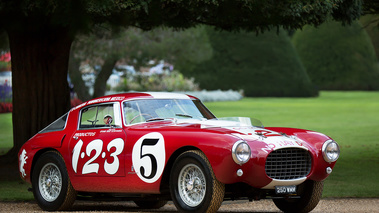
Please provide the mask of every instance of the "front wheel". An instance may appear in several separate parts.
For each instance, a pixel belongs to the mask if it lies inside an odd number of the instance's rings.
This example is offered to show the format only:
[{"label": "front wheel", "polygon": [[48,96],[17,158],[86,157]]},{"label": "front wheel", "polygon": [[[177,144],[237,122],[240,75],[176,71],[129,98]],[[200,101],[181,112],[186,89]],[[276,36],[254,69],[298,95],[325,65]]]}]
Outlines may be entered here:
[{"label": "front wheel", "polygon": [[64,162],[62,156],[58,152],[54,151],[48,151],[42,155],[37,161],[32,174],[32,183],[33,193],[36,200],[38,204],[42,209],[46,211],[65,210],[71,207],[76,198],[76,192],[72,186],[70,182]]},{"label": "front wheel", "polygon": [[274,199],[273,201],[277,207],[281,210],[285,212],[310,212],[316,207],[320,200],[322,196],[323,186],[323,181],[315,181],[309,180],[303,183],[304,184],[299,185],[298,190],[300,198],[286,199]]},{"label": "front wheel", "polygon": [[225,186],[216,179],[211,166],[205,155],[200,151],[196,150],[192,150],[182,153],[176,160],[171,171],[170,178],[170,190],[173,201],[178,210],[182,212],[203,212],[212,213],[217,211],[221,204],[224,198]]}]

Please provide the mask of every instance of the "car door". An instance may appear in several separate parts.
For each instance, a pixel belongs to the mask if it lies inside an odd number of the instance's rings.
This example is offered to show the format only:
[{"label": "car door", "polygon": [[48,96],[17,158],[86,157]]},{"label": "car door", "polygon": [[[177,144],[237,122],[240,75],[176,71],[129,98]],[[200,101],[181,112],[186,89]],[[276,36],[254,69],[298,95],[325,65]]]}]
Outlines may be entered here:
[{"label": "car door", "polygon": [[88,106],[82,109],[79,116],[77,129],[70,140],[69,149],[69,153],[71,153],[71,168],[76,178],[80,180],[79,184],[75,184],[82,190],[88,191],[97,190],[92,189],[94,180],[106,188],[112,188],[118,186],[112,186],[113,182],[108,179],[103,177],[125,177],[125,146],[126,136],[122,126],[120,107],[119,103],[107,103]]}]

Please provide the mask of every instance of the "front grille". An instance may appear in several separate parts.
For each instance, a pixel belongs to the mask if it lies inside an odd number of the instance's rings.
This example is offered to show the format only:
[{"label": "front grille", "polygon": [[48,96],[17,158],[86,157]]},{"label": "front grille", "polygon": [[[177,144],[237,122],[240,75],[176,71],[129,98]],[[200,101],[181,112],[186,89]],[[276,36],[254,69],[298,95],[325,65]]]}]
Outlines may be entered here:
[{"label": "front grille", "polygon": [[295,179],[304,177],[308,175],[311,169],[311,157],[308,151],[303,149],[293,148],[285,148],[283,149],[279,149],[274,151],[269,154],[266,160],[265,170],[267,175],[272,179],[287,180]]}]

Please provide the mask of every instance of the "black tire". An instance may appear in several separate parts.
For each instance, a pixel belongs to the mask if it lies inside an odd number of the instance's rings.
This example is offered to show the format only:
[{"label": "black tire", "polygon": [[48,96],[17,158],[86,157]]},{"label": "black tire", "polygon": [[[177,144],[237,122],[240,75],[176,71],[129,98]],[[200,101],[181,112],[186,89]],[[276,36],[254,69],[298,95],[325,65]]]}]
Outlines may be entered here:
[{"label": "black tire", "polygon": [[[201,151],[195,150],[190,150],[180,155],[175,161],[170,174],[170,191],[172,199],[179,212],[191,212],[212,213],[217,211],[223,202],[225,190],[225,185],[217,180],[213,172],[211,165],[205,155]],[[198,201],[194,198],[198,195]],[[187,179],[186,177],[192,177],[191,179]],[[179,190],[180,187],[183,190]]]},{"label": "black tire", "polygon": [[166,200],[135,200],[134,203],[139,207],[145,209],[158,209],[164,206],[167,202]]},{"label": "black tire", "polygon": [[68,176],[65,164],[63,159],[61,155],[56,151],[49,151],[41,155],[41,156],[37,161],[33,170],[32,175],[32,183],[33,193],[36,200],[41,209],[48,211],[65,210],[71,207],[74,202],[76,198],[76,192],[72,186]]},{"label": "black tire", "polygon": [[300,196],[300,198],[286,199],[275,199],[273,200],[276,206],[281,210],[285,212],[310,212],[316,207],[320,200],[322,196],[323,186],[323,181],[315,181],[309,180],[298,186],[298,193]]}]

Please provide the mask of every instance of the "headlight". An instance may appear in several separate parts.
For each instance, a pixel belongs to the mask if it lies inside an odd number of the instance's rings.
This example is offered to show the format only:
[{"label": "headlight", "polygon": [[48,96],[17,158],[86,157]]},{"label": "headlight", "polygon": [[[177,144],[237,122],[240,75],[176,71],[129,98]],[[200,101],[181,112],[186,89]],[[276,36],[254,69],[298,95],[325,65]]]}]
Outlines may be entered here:
[{"label": "headlight", "polygon": [[250,159],[251,151],[249,145],[244,141],[238,141],[233,145],[232,150],[232,155],[233,159],[237,164],[241,165],[245,163]]},{"label": "headlight", "polygon": [[338,159],[340,152],[339,146],[338,145],[335,141],[331,140],[329,140],[325,142],[322,147],[322,152],[324,160],[328,162],[334,162]]}]

